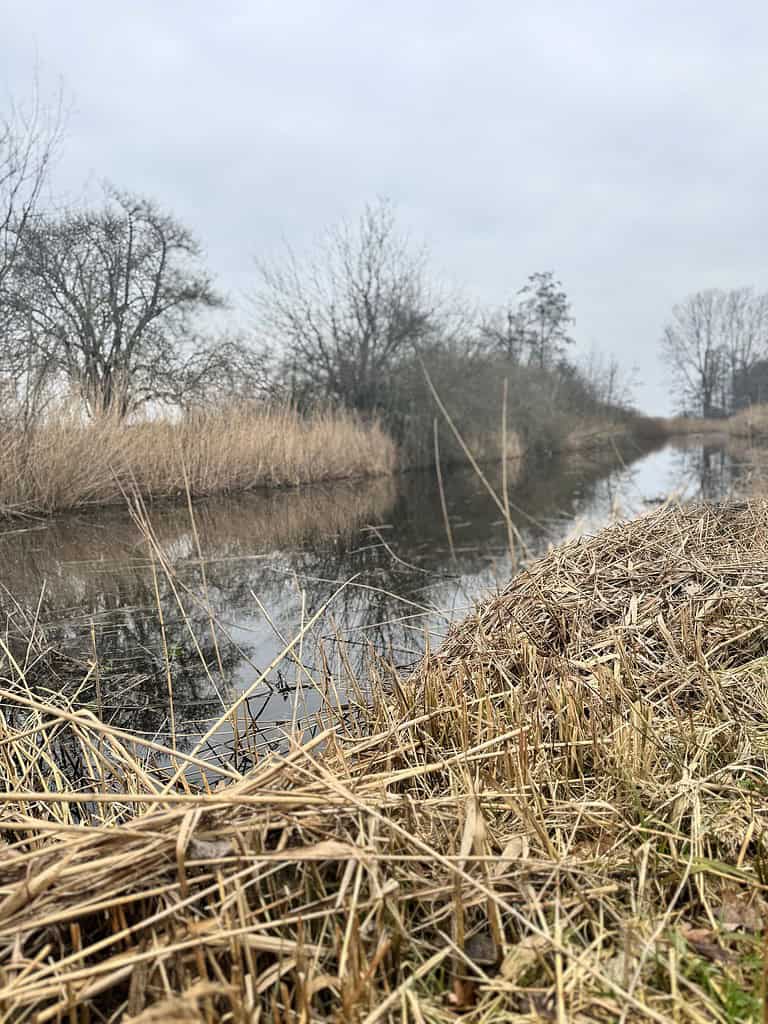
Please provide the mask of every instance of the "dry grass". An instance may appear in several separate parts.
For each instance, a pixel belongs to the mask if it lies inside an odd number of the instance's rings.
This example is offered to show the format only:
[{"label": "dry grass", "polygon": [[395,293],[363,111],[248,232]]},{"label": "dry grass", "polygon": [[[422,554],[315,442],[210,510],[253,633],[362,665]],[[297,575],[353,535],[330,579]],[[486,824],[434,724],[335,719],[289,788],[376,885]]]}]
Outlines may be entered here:
[{"label": "dry grass", "polygon": [[768,438],[768,404],[751,405],[730,418],[727,423],[728,430],[732,435],[756,440]]},{"label": "dry grass", "polygon": [[583,417],[565,435],[562,445],[562,450],[568,452],[597,450],[603,448],[615,448],[622,445],[641,443],[663,444],[676,434],[675,420],[647,416],[629,411],[616,416],[593,416]]},{"label": "dry grass", "polygon": [[[511,466],[520,466],[525,454],[525,447],[519,432],[509,429],[504,437],[500,431],[469,432],[465,441],[479,462],[497,462],[502,460],[506,448],[506,456]],[[462,457],[459,462],[465,461]]]},{"label": "dry grass", "polygon": [[676,417],[662,418],[657,421],[668,436],[680,436],[688,434],[730,434],[737,437],[747,437],[756,439],[768,437],[768,405],[751,405],[728,418],[707,419],[700,417]]},{"label": "dry grass", "polygon": [[[589,1021],[731,1022],[760,1020],[768,887],[768,502],[713,508],[667,509],[562,547],[524,572],[451,632],[446,643],[407,679],[382,670],[359,689],[348,680],[355,714],[327,699],[316,738],[291,742],[285,758],[267,757],[245,776],[221,767],[214,788],[195,788],[182,767],[201,752],[139,751],[134,741],[56,698],[38,702],[26,686],[24,666],[6,661],[0,739],[2,867],[0,871],[0,1008],[3,1020],[308,1022]],[[61,762],[84,764],[84,777],[68,777]],[[173,785],[154,762],[178,765]],[[331,680],[316,679],[326,696]]]},{"label": "dry grass", "polygon": [[668,437],[703,434],[727,434],[729,420],[718,418],[708,418],[689,416],[676,416],[674,417],[660,417],[655,420]]},{"label": "dry grass", "polygon": [[289,408],[278,409],[245,404],[188,415],[178,420],[160,419],[126,425],[109,416],[86,422],[75,412],[61,411],[27,434],[5,432],[0,447],[0,514],[41,514],[124,502],[123,491],[137,489],[146,498],[174,498],[185,494],[185,472],[192,496],[234,493],[262,487],[294,486],[322,480],[333,480],[392,473],[396,461],[395,446],[378,424],[364,424],[348,413],[319,413],[306,418]]}]

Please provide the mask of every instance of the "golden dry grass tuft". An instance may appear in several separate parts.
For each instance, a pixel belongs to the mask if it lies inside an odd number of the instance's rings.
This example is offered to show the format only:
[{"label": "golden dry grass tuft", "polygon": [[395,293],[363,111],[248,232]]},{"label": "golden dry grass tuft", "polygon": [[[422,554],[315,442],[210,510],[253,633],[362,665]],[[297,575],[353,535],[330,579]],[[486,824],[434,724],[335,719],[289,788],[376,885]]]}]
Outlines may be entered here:
[{"label": "golden dry grass tuft", "polygon": [[[385,670],[350,688],[355,714],[324,702],[319,732],[311,741],[292,740],[285,757],[267,756],[245,775],[221,766],[215,786],[197,786],[181,769],[202,751],[149,750],[58,698],[37,699],[25,685],[25,667],[6,658],[1,727],[0,1009],[5,1020],[67,1021],[400,1022],[728,1022],[761,1020],[768,903],[768,502],[663,510],[562,547],[533,565],[453,629],[443,647],[405,679]],[[157,758],[179,766],[174,785],[152,764]],[[86,765],[76,780],[61,765]]]},{"label": "golden dry grass tuft", "polygon": [[158,419],[126,424],[109,415],[85,422],[79,412],[63,409],[27,433],[6,432],[0,445],[0,513],[21,515],[42,514],[124,502],[124,491],[137,491],[146,498],[173,498],[184,495],[187,487],[193,496],[233,493],[264,487],[278,487],[392,473],[396,464],[395,445],[377,423],[366,424],[344,412],[322,412],[306,417],[291,409],[244,404],[188,414],[176,420]]},{"label": "golden dry grass tuft", "polygon": [[591,451],[603,448],[614,449],[618,446],[642,443],[663,444],[676,434],[675,425],[676,421],[632,412],[625,412],[614,417],[604,415],[581,417],[573,428],[564,435],[561,449],[566,452]]},{"label": "golden dry grass tuft", "polygon": [[756,404],[748,407],[737,413],[728,420],[728,431],[735,436],[757,440],[768,438],[768,405],[762,404]]},{"label": "golden dry grass tuft", "polygon": [[668,437],[704,434],[727,434],[730,420],[719,418],[708,418],[691,416],[658,417],[655,421]]}]

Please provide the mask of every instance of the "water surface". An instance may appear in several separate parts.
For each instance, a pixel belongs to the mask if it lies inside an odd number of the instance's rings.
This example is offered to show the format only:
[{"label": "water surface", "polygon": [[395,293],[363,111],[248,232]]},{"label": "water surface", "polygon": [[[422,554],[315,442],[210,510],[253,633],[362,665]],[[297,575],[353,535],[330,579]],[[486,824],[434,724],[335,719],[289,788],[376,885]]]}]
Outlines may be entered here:
[{"label": "water surface", "polygon": [[[520,566],[567,538],[595,531],[613,519],[641,514],[662,500],[718,500],[730,493],[743,474],[742,462],[717,441],[690,439],[655,451],[637,449],[528,461],[511,469],[508,491],[514,526],[513,547],[503,517],[483,483],[469,467],[444,469],[444,491],[450,537],[434,470],[381,479],[196,503],[193,523],[187,508],[151,507],[148,514],[157,543],[154,553],[132,516],[121,510],[7,527],[0,537],[0,601],[15,654],[29,663],[27,676],[33,686],[59,688],[117,725],[167,741],[170,729],[167,660],[172,670],[176,741],[187,748],[231,699],[265,674],[247,703],[248,724],[264,747],[279,745],[291,720],[309,720],[322,701],[307,678],[330,680],[341,701],[352,675],[360,675],[372,656],[403,670],[416,661],[427,642],[438,645],[450,621],[464,614],[475,601],[503,586]],[[281,654],[286,644],[337,590],[336,596],[296,649],[304,669]],[[500,467],[485,468],[491,486],[501,494]],[[231,737],[224,728],[210,748],[225,749]],[[32,634],[38,639],[28,651],[21,639]],[[40,647],[57,655],[34,661]]]}]

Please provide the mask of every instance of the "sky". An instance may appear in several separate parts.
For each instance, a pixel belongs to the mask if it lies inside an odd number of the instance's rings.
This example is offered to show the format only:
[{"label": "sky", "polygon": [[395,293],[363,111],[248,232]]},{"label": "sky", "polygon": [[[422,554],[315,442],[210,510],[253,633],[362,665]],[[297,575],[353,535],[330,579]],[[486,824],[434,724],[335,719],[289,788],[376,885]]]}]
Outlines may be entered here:
[{"label": "sky", "polygon": [[405,231],[428,246],[433,277],[444,287],[464,293],[471,302],[498,306],[512,298],[532,271],[552,270],[571,298],[578,350],[600,349],[639,371],[638,405],[650,413],[671,411],[665,368],[658,358],[658,341],[673,303],[704,287],[765,286],[768,146],[768,63],[765,59],[768,4],[757,2],[626,0],[366,0],[183,0],[0,0],[0,99],[28,97],[37,75],[44,93],[63,87],[68,112],[65,138],[51,185],[58,194],[79,201],[104,180],[155,198],[192,228],[205,247],[208,264],[237,310],[255,281],[254,259],[272,259],[286,241],[301,253],[331,224],[356,217],[366,202],[388,196]]}]

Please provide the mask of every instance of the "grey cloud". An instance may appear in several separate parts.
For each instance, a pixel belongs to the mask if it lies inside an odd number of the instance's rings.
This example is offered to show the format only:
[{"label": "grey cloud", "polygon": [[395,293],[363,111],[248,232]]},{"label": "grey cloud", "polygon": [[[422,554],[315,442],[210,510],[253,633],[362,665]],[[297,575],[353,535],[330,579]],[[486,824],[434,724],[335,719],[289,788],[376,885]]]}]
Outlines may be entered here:
[{"label": "grey cloud", "polygon": [[190,223],[207,246],[213,270],[234,294],[249,282],[254,254],[272,251],[284,236],[300,247],[341,216],[351,216],[375,194],[391,195],[412,235],[428,239],[437,273],[484,302],[504,302],[532,270],[553,268],[573,298],[579,340],[617,353],[625,364],[639,363],[646,384],[641,397],[647,409],[665,410],[667,399],[655,349],[669,305],[693,289],[713,285],[764,284],[763,226],[768,208],[763,186],[768,148],[764,133],[768,79],[763,56],[768,10],[755,0],[727,7],[718,2],[511,2],[504,0],[364,4],[335,0],[232,1],[216,6],[197,0],[119,5],[86,0],[67,5],[51,0],[6,0],[0,11],[7,88],[19,96],[29,87],[36,55],[45,80],[61,75],[74,103],[67,144],[58,172],[61,187],[76,193],[85,180],[104,177],[157,197]]}]

